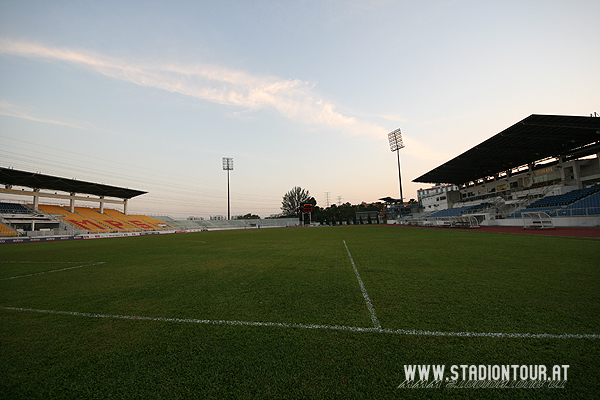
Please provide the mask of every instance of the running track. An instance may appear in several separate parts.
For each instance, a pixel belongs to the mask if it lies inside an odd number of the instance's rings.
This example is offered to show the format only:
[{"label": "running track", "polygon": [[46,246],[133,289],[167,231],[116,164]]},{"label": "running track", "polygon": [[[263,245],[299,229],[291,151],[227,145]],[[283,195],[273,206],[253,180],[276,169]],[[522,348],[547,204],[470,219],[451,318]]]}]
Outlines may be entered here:
[{"label": "running track", "polygon": [[600,228],[596,227],[557,227],[553,229],[524,229],[520,227],[488,226],[481,226],[480,228],[466,229],[442,227],[423,227],[400,225],[390,225],[392,226],[406,228],[431,229],[458,230],[468,231],[489,232],[503,233],[520,234],[540,235],[551,236],[577,237],[584,238],[600,238]]}]

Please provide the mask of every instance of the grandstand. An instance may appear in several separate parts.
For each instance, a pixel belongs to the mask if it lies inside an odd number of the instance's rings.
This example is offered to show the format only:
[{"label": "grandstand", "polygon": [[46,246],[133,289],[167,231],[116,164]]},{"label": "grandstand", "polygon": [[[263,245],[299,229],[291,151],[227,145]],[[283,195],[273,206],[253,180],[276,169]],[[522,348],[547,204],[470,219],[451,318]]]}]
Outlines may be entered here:
[{"label": "grandstand", "polygon": [[600,118],[592,117],[549,115],[539,115],[533,114],[458,156],[417,178],[412,182],[433,183],[435,188],[446,188],[442,196],[440,190],[420,189],[421,211],[401,218],[398,222],[419,225],[447,225],[448,219],[467,216],[476,218],[480,225],[520,226],[524,212],[543,212],[550,216],[555,226],[600,226]]},{"label": "grandstand", "polygon": [[[151,231],[157,231],[171,228],[175,229],[175,227],[171,225],[163,223],[155,219],[142,215],[127,215],[117,210],[113,209],[105,209],[104,212],[105,217],[112,217],[114,220],[124,222],[134,230]],[[99,212],[99,208],[95,210]]]},{"label": "grandstand", "polygon": [[483,210],[488,208],[492,205],[489,203],[479,203],[481,204],[459,207],[451,208],[449,209],[441,210],[430,215],[431,218],[452,217],[457,216],[461,216],[465,214],[472,213],[478,210]]},{"label": "grandstand", "polygon": [[[128,233],[150,231],[161,231],[167,229],[166,224],[164,227],[153,225],[141,219],[127,216],[127,200],[147,192],[75,180],[0,167],[0,182],[6,186],[0,189],[0,193],[19,196],[27,196],[33,198],[33,203],[13,202],[0,202],[0,221],[4,228],[0,228],[0,236],[20,236],[37,237],[74,236],[88,234]],[[123,204],[123,213],[105,210],[105,204]],[[75,202],[99,202],[99,210],[90,207],[75,206]],[[69,206],[45,203],[44,198],[69,202]]]},{"label": "grandstand", "polygon": [[107,227],[91,219],[85,217],[74,212],[70,212],[64,207],[57,205],[44,205],[46,204],[37,206],[39,210],[47,214],[56,216],[64,222],[69,224],[74,228],[91,233],[106,233],[112,231]]},{"label": "grandstand", "polygon": [[[51,176],[4,168],[0,168],[0,183],[5,185],[0,192],[11,195],[32,197],[34,202],[0,202],[0,237],[5,238],[13,237],[46,238],[51,239],[57,237],[97,237],[121,235],[134,235],[218,229],[239,229],[284,226],[290,226],[296,223],[296,219],[252,220],[236,220],[232,221],[176,220],[169,217],[154,217],[143,215],[131,215],[127,213],[128,200],[147,192]],[[88,207],[74,204],[81,201],[98,203],[100,207]],[[112,208],[106,208],[104,204],[119,204],[123,206],[123,211]],[[69,205],[53,204],[57,200],[68,201]],[[40,201],[45,198],[51,198],[50,202]],[[6,239],[0,238],[0,242],[7,243]]]},{"label": "grandstand", "polygon": [[132,215],[133,218],[137,218],[137,220],[131,220],[131,223],[139,227],[144,228],[144,223],[157,229],[163,228],[164,229],[177,229],[177,227],[159,219],[155,218],[145,215]]},{"label": "grandstand", "polygon": [[507,217],[514,218],[520,218],[523,211],[531,211],[544,212],[551,216],[587,216],[600,215],[600,185],[578,190],[574,190],[563,195],[547,196],[535,201],[528,205],[524,209],[513,212]]},{"label": "grandstand", "polygon": [[0,236],[11,237],[20,235],[15,231],[2,223],[0,223]]},{"label": "grandstand", "polygon": [[[178,230],[191,231],[221,230],[232,229],[264,228],[296,226],[298,223],[298,218],[253,219],[221,220],[176,220],[167,216],[154,216],[154,219],[163,224],[167,224],[170,226],[175,226]],[[146,219],[151,218],[146,216]]]},{"label": "grandstand", "polygon": [[26,232],[35,230],[40,231],[45,231],[54,228],[58,228],[59,223],[56,219],[41,212],[35,212],[27,204],[7,202],[0,202],[0,222],[4,227],[0,227],[0,236],[20,236]]},{"label": "grandstand", "polygon": [[0,202],[0,214],[30,214],[30,210],[21,204],[10,203],[6,203],[2,202],[1,204]]}]

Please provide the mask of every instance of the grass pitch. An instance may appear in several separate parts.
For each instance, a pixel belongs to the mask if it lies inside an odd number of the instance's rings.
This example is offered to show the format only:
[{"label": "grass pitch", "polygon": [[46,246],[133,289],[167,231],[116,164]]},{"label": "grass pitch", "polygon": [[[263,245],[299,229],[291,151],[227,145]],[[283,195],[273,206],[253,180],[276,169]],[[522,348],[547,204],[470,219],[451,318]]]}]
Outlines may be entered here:
[{"label": "grass pitch", "polygon": [[[0,246],[0,397],[13,399],[112,398],[440,398],[591,398],[600,393],[600,338],[560,337],[564,334],[600,335],[600,240],[379,226],[349,226],[345,227],[263,229]],[[472,365],[570,365],[564,389],[398,389],[404,378],[404,364]],[[373,318],[350,260],[354,262],[383,331],[374,330]],[[508,334],[549,334],[549,337],[513,337]],[[458,336],[434,335],[430,332],[454,333]],[[473,333],[484,336],[459,336]]]}]

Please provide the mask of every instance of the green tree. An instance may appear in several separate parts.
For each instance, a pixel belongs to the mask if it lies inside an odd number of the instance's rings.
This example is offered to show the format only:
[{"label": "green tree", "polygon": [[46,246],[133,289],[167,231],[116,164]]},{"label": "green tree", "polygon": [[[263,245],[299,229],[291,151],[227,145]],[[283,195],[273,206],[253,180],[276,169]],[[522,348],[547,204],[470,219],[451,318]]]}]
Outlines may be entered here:
[{"label": "green tree", "polygon": [[310,195],[309,191],[296,186],[286,193],[283,197],[281,209],[282,209],[284,215],[290,217],[299,216],[301,212],[301,203],[310,203],[316,206],[316,200],[312,197]]},{"label": "green tree", "polygon": [[260,219],[260,216],[249,213],[248,214],[241,216],[240,216],[236,219]]}]

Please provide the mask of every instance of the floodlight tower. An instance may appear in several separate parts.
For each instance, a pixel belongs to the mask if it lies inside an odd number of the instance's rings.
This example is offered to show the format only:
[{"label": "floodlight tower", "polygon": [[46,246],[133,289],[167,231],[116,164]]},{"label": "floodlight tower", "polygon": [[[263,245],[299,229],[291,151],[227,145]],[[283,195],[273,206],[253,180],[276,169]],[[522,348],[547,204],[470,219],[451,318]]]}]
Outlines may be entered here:
[{"label": "floodlight tower", "polygon": [[403,206],[403,197],[401,177],[400,161],[399,150],[405,147],[404,146],[400,127],[388,134],[388,137],[391,151],[394,152],[395,150],[397,154],[398,164],[399,181],[400,195],[400,201]]},{"label": "floodlight tower", "polygon": [[233,158],[224,157],[222,158],[223,166],[223,170],[227,170],[227,176],[228,196],[228,220],[230,220],[230,192],[229,175],[229,171],[234,169],[233,168]]}]

